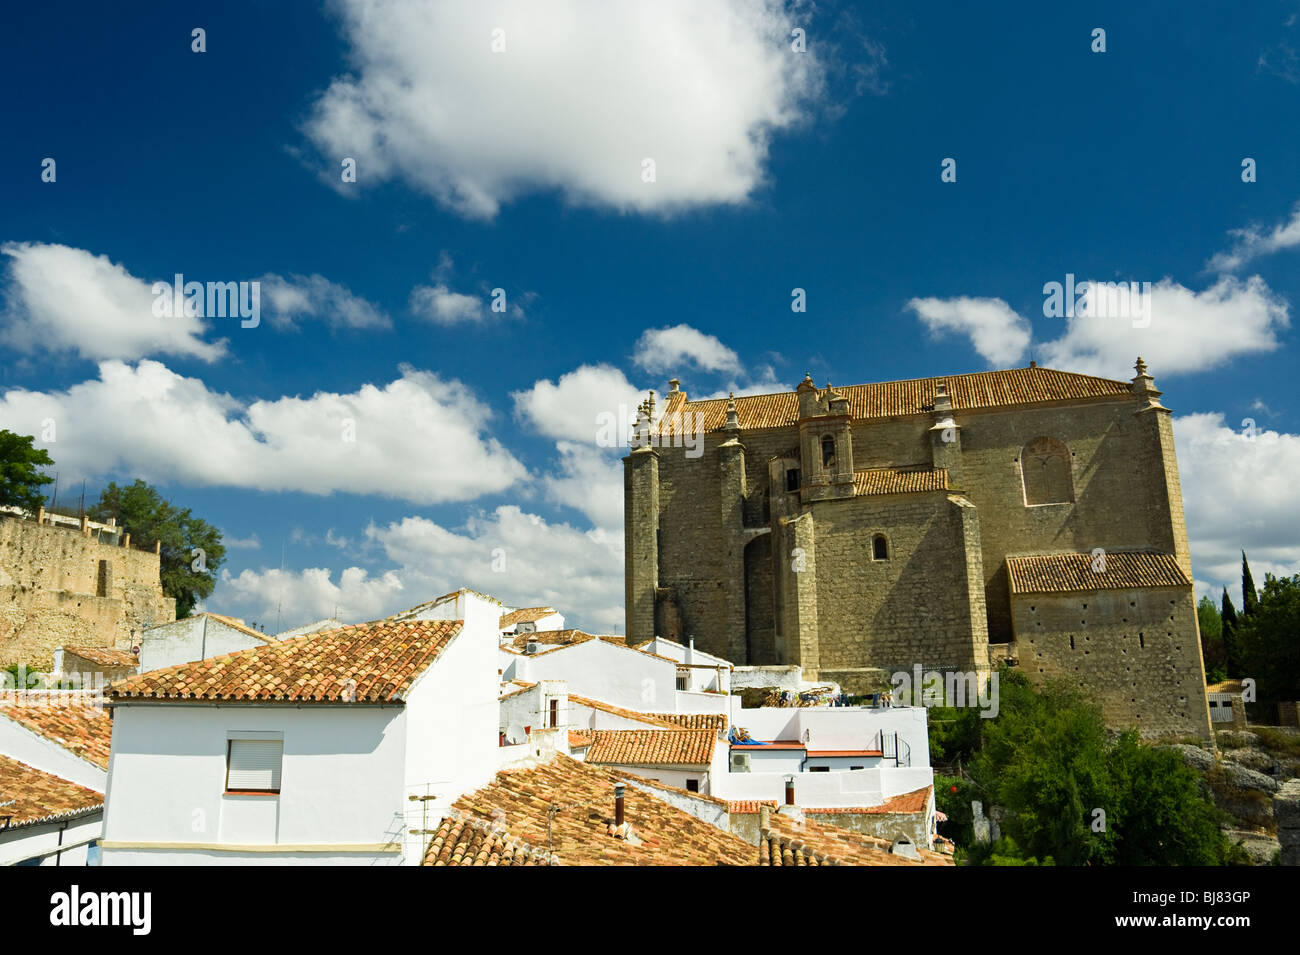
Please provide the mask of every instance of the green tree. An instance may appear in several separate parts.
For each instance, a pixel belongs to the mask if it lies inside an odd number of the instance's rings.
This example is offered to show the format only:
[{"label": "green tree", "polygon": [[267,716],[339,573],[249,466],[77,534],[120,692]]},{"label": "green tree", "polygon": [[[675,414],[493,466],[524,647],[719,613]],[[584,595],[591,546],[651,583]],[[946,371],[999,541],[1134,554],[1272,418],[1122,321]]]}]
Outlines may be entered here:
[{"label": "green tree", "polygon": [[113,482],[104,488],[97,502],[88,512],[93,520],[115,518],[140,546],[156,541],[160,542],[162,588],[165,594],[175,598],[178,619],[189,616],[198,600],[210,595],[215,585],[216,573],[225,555],[220,532],[205,521],[192,515],[191,511],[173,506],[155,489],[139,479],[131,485],[120,487]]},{"label": "green tree", "polygon": [[1237,645],[1237,634],[1239,623],[1238,615],[1225,587],[1223,591],[1221,604],[1222,638],[1224,646],[1225,662],[1228,677],[1233,679],[1241,677],[1240,662],[1238,658]]},{"label": "green tree", "polygon": [[24,436],[5,430],[0,430],[0,506],[18,507],[25,512],[34,514],[46,502],[41,488],[54,480],[39,472],[37,468],[50,467],[54,463],[46,450],[34,448],[34,436]]},{"label": "green tree", "polygon": [[1300,699],[1300,612],[1300,575],[1287,578],[1277,578],[1266,574],[1264,588],[1254,612],[1242,622],[1239,632],[1239,644],[1245,672],[1257,680],[1259,701],[1268,702]]},{"label": "green tree", "polygon": [[937,798],[955,825],[947,831],[960,838],[970,832],[969,800],[981,799],[987,811],[1000,806],[1002,839],[992,845],[970,845],[963,857],[973,864],[998,865],[1188,865],[1223,864],[1229,857],[1229,847],[1219,828],[1220,814],[1200,788],[1197,774],[1182,763],[1177,753],[1144,744],[1132,730],[1113,738],[1096,704],[1065,684],[1055,683],[1039,690],[1020,672],[1004,668],[1000,675],[1000,716],[984,721],[976,752],[970,762],[968,780],[942,779],[943,791]]},{"label": "green tree", "polygon": [[1201,795],[1199,775],[1185,764],[1177,752],[1141,744],[1135,732],[1126,732],[1114,743],[1107,763],[1114,779],[1117,811],[1107,824],[1115,832],[1113,863],[1119,865],[1217,865],[1226,861],[1227,847],[1220,828],[1221,813]]},{"label": "green tree", "polygon": [[1208,595],[1202,596],[1197,606],[1198,620],[1207,684],[1215,684],[1227,679],[1226,656],[1224,651],[1222,619],[1218,608]]},{"label": "green tree", "polygon": [[1258,597],[1245,552],[1242,550],[1242,575],[1243,607],[1242,616],[1248,617],[1255,612],[1258,605]]}]

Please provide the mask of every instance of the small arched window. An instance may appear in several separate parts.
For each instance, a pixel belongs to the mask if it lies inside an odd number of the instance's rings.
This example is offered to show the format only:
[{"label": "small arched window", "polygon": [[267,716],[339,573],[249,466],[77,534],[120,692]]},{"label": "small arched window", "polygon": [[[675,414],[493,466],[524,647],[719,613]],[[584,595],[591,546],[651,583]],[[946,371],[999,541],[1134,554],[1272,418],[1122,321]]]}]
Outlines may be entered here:
[{"label": "small arched window", "polygon": [[1027,443],[1021,452],[1021,467],[1025,502],[1026,506],[1059,503],[1069,503],[1074,501],[1070,455],[1065,444],[1058,439],[1047,437],[1038,437]]},{"label": "small arched window", "polygon": [[872,538],[872,560],[889,560],[888,543],[884,535],[878,534]]},{"label": "small arched window", "polygon": [[822,458],[823,468],[833,468],[835,465],[836,458],[835,439],[832,435],[827,435],[822,438]]}]

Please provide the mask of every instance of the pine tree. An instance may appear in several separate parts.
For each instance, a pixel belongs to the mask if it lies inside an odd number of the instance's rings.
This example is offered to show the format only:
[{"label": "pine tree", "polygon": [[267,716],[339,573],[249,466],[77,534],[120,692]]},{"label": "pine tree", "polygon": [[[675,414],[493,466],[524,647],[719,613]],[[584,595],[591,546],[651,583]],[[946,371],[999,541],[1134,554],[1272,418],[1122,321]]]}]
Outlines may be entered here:
[{"label": "pine tree", "polygon": [[1234,679],[1240,676],[1237,643],[1238,616],[1225,587],[1222,594],[1222,634],[1227,674],[1230,679]]},{"label": "pine tree", "polygon": [[1245,552],[1242,551],[1242,558],[1243,617],[1249,617],[1258,609],[1258,597]]}]

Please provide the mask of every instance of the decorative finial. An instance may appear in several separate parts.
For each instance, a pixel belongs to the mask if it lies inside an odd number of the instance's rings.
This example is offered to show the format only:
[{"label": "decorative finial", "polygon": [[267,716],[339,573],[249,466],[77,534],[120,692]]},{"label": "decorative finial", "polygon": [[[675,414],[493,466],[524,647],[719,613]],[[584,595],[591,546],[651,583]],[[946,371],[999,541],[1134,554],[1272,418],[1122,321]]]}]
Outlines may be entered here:
[{"label": "decorative finial", "polygon": [[1147,366],[1143,359],[1139,355],[1134,366],[1138,376],[1146,375],[1147,371]]}]

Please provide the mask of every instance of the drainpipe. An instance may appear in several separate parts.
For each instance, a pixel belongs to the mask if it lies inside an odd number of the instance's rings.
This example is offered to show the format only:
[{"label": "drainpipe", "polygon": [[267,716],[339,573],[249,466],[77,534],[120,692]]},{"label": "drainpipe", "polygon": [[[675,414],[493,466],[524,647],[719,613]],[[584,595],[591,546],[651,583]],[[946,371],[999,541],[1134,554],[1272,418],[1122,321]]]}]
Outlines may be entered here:
[{"label": "drainpipe", "polygon": [[61,859],[63,840],[63,835],[69,823],[65,820],[62,824],[59,831],[58,841],[57,845],[61,848],[56,852],[56,858],[55,865],[56,867],[61,865]]}]

